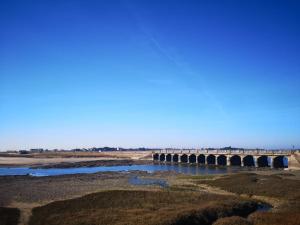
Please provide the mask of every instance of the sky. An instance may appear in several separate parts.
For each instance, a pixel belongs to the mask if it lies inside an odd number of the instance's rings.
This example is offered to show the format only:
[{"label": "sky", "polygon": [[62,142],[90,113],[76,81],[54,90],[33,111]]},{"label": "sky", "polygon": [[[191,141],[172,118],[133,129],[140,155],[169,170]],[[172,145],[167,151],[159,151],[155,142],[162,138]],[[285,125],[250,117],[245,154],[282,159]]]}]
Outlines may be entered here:
[{"label": "sky", "polygon": [[270,149],[300,147],[300,1],[294,0],[196,0],[151,0],[98,0],[34,0],[0,0],[0,150],[13,150],[35,148],[62,149],[109,146],[118,147],[131,147],[192,148],[232,146],[237,147]]}]

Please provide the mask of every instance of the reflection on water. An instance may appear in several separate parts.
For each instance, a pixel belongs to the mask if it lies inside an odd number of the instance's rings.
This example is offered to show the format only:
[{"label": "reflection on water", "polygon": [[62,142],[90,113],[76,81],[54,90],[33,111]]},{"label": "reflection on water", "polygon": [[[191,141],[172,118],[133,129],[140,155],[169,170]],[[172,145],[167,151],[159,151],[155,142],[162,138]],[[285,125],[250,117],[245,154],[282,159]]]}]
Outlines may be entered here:
[{"label": "reflection on water", "polygon": [[158,171],[172,171],[185,174],[197,175],[214,174],[224,174],[224,173],[236,171],[242,169],[239,167],[235,168],[233,167],[216,167],[212,166],[212,167],[196,165],[186,164],[176,164],[154,163],[147,165],[141,165],[119,166],[108,166],[90,167],[68,168],[49,168],[45,169],[31,168],[22,167],[16,168],[0,168],[0,175],[20,175],[43,176],[51,176],[71,174],[93,173],[100,172],[110,172],[133,171],[145,171],[150,173]]},{"label": "reflection on water", "polygon": [[265,203],[259,203],[257,209],[257,211],[266,212],[271,210],[272,208],[273,207],[269,204]]}]

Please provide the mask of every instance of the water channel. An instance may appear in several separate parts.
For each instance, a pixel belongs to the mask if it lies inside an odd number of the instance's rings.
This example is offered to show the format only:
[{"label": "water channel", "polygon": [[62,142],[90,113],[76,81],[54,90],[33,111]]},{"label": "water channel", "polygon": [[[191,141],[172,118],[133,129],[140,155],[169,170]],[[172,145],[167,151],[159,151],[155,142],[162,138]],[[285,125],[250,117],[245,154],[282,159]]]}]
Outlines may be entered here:
[{"label": "water channel", "polygon": [[17,167],[0,167],[0,176],[15,175],[45,176],[52,176],[72,174],[87,174],[101,172],[115,172],[138,171],[145,171],[151,173],[158,171],[172,171],[185,174],[194,175],[222,174],[230,172],[234,172],[242,169],[239,167],[226,167],[204,166],[184,164],[172,164],[156,163],[145,165],[133,165],[111,166],[83,167],[69,168],[39,168]]}]

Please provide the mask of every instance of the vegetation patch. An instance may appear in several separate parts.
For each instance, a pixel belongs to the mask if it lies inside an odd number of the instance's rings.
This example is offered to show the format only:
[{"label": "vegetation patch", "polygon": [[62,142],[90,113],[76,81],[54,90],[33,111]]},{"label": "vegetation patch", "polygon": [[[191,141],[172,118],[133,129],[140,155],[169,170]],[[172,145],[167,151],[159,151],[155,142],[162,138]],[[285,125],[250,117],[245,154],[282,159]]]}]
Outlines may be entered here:
[{"label": "vegetation patch", "polygon": [[252,173],[241,173],[239,174],[235,174],[222,177],[218,179],[212,180],[198,180],[194,182],[215,186],[234,193],[241,194],[264,196],[286,199],[294,199],[300,197],[300,181],[298,180],[285,178],[275,175],[259,175]]},{"label": "vegetation patch", "polygon": [[107,191],[91,194],[75,199],[54,202],[41,207],[34,208],[28,225],[96,225],[122,225],[126,224],[143,225],[181,225],[186,224],[193,225],[200,224],[205,225],[211,224],[218,218],[235,215],[246,216],[257,209],[257,204],[253,201],[248,201],[230,196],[226,196],[210,194],[203,194],[192,192],[166,191],[132,191],[121,190],[117,191]]},{"label": "vegetation patch", "polygon": [[0,207],[0,225],[17,225],[20,217],[20,210],[16,208],[12,208]]},{"label": "vegetation patch", "polygon": [[210,180],[214,179],[219,176],[221,175],[191,175],[193,176],[189,175],[181,175],[176,178],[178,179],[183,179],[198,180]]},{"label": "vegetation patch", "polygon": [[227,217],[219,219],[214,223],[212,224],[215,225],[252,225],[254,224],[250,222],[250,221],[245,218],[244,218],[237,216],[233,216],[231,217]]},{"label": "vegetation patch", "polygon": [[[259,175],[252,173],[239,173],[241,174],[228,175],[215,180],[198,180],[193,182],[200,184],[205,184],[218,187],[224,190],[242,195],[271,197],[281,199],[282,203],[277,208],[277,212],[255,212],[249,216],[248,221],[249,222],[254,225],[299,225],[300,217],[300,181],[296,179],[290,179],[288,174],[285,178],[282,174],[278,175]],[[220,224],[227,224],[227,220],[232,220],[228,218],[220,221]],[[239,224],[238,222],[231,224]]]},{"label": "vegetation patch", "polygon": [[252,214],[249,216],[249,220],[255,225],[299,225],[300,223],[300,215],[299,211],[297,212],[290,212],[284,211],[286,212],[256,212]]}]

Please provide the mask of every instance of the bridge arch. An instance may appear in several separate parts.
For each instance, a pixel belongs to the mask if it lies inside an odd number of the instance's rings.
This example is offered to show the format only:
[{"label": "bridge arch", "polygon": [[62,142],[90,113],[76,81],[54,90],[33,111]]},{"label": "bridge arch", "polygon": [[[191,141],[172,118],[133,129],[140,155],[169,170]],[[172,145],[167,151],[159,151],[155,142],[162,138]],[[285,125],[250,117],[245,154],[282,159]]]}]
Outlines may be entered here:
[{"label": "bridge arch", "polygon": [[172,160],[172,155],[171,154],[167,154],[166,156],[166,160],[167,162],[171,162]]},{"label": "bridge arch", "polygon": [[199,156],[198,154],[197,161],[197,162],[201,164],[205,164],[205,155],[204,154],[200,154]]},{"label": "bridge arch", "polygon": [[179,157],[178,154],[174,154],[173,157],[173,162],[178,162],[179,161]]},{"label": "bridge arch", "polygon": [[186,154],[182,154],[184,155],[181,155],[180,160],[181,158],[181,162],[187,163],[188,161],[188,156]]},{"label": "bridge arch", "polygon": [[216,161],[216,156],[211,154],[207,156],[207,164],[210,165],[215,165]]},{"label": "bridge arch", "polygon": [[219,155],[217,158],[217,164],[222,166],[226,166],[227,164],[227,157],[224,155]]},{"label": "bridge arch", "polygon": [[196,155],[195,154],[191,154],[189,157],[189,163],[196,163]]},{"label": "bridge arch", "polygon": [[273,167],[276,168],[284,168],[288,167],[287,164],[288,164],[288,160],[287,157],[286,157],[282,155],[283,156],[277,156],[273,158]]},{"label": "bridge arch", "polygon": [[162,161],[165,161],[165,154],[161,154],[159,158],[161,162]]},{"label": "bridge arch", "polygon": [[268,156],[264,155],[263,155],[259,157],[258,156],[257,163],[258,167],[268,167],[269,165],[268,160]]},{"label": "bridge arch", "polygon": [[243,165],[249,167],[254,167],[255,165],[254,157],[252,155],[248,155],[244,157],[243,160]]},{"label": "bridge arch", "polygon": [[230,165],[233,166],[241,166],[241,157],[238,155],[232,155],[234,156],[230,157]]},{"label": "bridge arch", "polygon": [[153,154],[153,160],[159,160],[159,155],[160,154],[157,153]]}]

